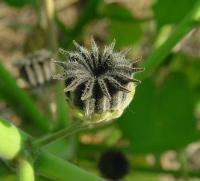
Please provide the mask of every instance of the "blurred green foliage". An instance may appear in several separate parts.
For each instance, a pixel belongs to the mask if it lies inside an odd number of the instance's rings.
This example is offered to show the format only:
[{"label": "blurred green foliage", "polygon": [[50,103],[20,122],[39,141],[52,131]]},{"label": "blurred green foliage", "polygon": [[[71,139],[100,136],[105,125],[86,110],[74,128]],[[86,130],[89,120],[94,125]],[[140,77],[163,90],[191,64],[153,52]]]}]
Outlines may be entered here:
[{"label": "blurred green foliage", "polygon": [[[105,19],[108,23],[107,31],[108,35],[104,43],[112,41],[115,37],[117,41],[117,48],[121,49],[125,47],[140,47],[140,54],[146,47],[139,44],[148,36],[148,28],[152,27],[152,21],[156,24],[150,37],[147,45],[149,50],[144,56],[144,65],[146,69],[145,73],[138,76],[142,79],[142,83],[137,87],[134,99],[122,116],[117,120],[112,129],[108,129],[109,135],[100,146],[96,145],[84,145],[79,144],[80,140],[76,137],[70,139],[57,142],[44,148],[46,150],[64,159],[70,159],[82,167],[81,163],[86,160],[90,163],[85,167],[93,171],[96,166],[94,163],[101,152],[109,147],[116,147],[125,152],[130,158],[132,165],[136,163],[131,161],[138,155],[145,155],[151,153],[156,157],[168,150],[173,150],[178,151],[186,148],[188,144],[200,139],[198,127],[198,121],[195,115],[195,111],[200,99],[200,58],[189,55],[173,49],[176,44],[180,43],[181,39],[196,26],[194,23],[194,16],[199,18],[200,4],[200,0],[162,0],[152,1],[151,9],[154,16],[139,18],[126,7],[121,4],[115,3],[106,3],[102,0],[88,0],[84,6],[78,18],[73,27],[66,26],[59,16],[59,12],[55,11],[55,26],[57,27],[59,47],[70,48],[73,38],[84,42],[85,29],[93,23]],[[21,126],[21,128],[32,133],[37,132],[42,133],[49,131],[48,122],[48,115],[43,115],[31,97],[18,87],[13,77],[7,72],[3,66],[0,66],[0,99],[4,99],[23,120]],[[66,114],[66,110],[69,111],[66,107],[63,97],[56,96],[58,111],[55,129],[59,129],[64,127],[68,124],[66,116],[70,117],[70,113]],[[130,181],[134,180],[139,181],[157,181],[160,177],[160,173],[147,174],[135,173],[134,170],[125,178],[125,181]],[[175,30],[171,34],[167,34],[168,39],[160,47],[154,48],[154,44],[161,30],[166,25],[172,26]],[[39,1],[29,0],[3,0],[9,5],[19,8],[28,5],[35,10],[35,5]],[[1,164],[0,169],[1,179],[13,181],[13,175],[9,175]],[[99,128],[89,132],[94,136],[100,134]],[[123,147],[118,142],[126,140],[130,145]],[[53,90],[57,92],[62,92],[62,87],[60,85]],[[143,159],[139,164],[147,164]],[[88,156],[87,152],[93,152],[93,154]],[[111,140],[109,145],[107,140]]]},{"label": "blurred green foliage", "polygon": [[153,6],[154,15],[158,28],[159,28],[167,24],[175,24],[180,22],[187,14],[193,7],[197,1],[198,0],[175,0],[177,1],[171,0],[158,0]]},{"label": "blurred green foliage", "polygon": [[8,5],[20,8],[20,7],[24,6],[28,4],[30,4],[34,2],[34,0],[4,0]]},{"label": "blurred green foliage", "polygon": [[[131,46],[132,44],[136,44],[139,39],[141,38],[142,34],[142,29],[140,24],[136,22],[124,22],[113,20],[110,24],[110,37],[109,35],[110,41],[116,37],[118,37],[117,42],[118,40],[117,47],[122,48],[122,47]],[[126,36],[124,36],[124,30],[126,30]]]},{"label": "blurred green foliage", "polygon": [[179,73],[172,73],[166,77],[160,85],[156,85],[154,81],[150,79],[145,80],[138,88],[133,102],[126,111],[120,119],[119,122],[120,127],[123,131],[124,135],[130,139],[131,143],[132,150],[135,152],[161,152],[168,149],[174,149],[176,150],[181,148],[197,138],[197,134],[196,121],[194,115],[194,108],[195,102],[193,98],[192,90],[185,76]]}]

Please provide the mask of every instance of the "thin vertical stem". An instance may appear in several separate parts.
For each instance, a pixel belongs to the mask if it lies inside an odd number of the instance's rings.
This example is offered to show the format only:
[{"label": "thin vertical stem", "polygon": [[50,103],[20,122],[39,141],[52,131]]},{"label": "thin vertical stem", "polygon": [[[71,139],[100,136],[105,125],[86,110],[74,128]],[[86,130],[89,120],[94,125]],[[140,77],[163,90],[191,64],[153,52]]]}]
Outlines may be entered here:
[{"label": "thin vertical stem", "polygon": [[[49,47],[55,54],[58,49],[57,35],[56,31],[55,20],[55,7],[54,0],[43,0],[45,1],[41,1],[43,5],[44,9],[44,13],[46,21],[46,31],[48,34],[49,43]],[[54,126],[54,129],[56,129],[60,127],[65,127],[67,122],[67,111],[66,104],[64,96],[64,92],[62,95],[60,91],[64,89],[62,84],[58,82],[54,88],[55,89],[55,93],[57,109],[57,125]]]},{"label": "thin vertical stem", "polygon": [[55,11],[54,0],[43,0],[44,10],[45,10],[44,12],[46,17],[47,23],[47,29],[50,49],[55,52],[55,50],[56,52],[58,47],[57,42],[56,29],[54,19]]}]

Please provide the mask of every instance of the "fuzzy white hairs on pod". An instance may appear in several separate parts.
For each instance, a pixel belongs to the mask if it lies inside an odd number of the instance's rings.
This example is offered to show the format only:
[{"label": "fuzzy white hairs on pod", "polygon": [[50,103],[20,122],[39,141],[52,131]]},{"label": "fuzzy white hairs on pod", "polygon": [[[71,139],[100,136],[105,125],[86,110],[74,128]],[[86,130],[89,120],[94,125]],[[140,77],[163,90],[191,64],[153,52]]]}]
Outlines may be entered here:
[{"label": "fuzzy white hairs on pod", "polygon": [[106,46],[102,52],[96,44],[93,38],[91,40],[91,50],[86,49],[85,47],[81,46],[75,41],[73,41],[77,51],[66,51],[62,49],[59,52],[64,56],[67,61],[63,62],[56,61],[54,62],[63,68],[62,73],[52,76],[56,79],[63,80],[65,81],[65,87],[64,91],[70,100],[73,105],[84,111],[85,116],[90,116],[95,113],[102,113],[110,111],[116,111],[119,109],[125,109],[130,102],[133,96],[129,96],[129,94],[134,94],[136,85],[141,82],[133,78],[133,74],[144,70],[138,67],[136,61],[131,61],[126,58],[128,51],[114,52],[115,40],[108,46]]}]

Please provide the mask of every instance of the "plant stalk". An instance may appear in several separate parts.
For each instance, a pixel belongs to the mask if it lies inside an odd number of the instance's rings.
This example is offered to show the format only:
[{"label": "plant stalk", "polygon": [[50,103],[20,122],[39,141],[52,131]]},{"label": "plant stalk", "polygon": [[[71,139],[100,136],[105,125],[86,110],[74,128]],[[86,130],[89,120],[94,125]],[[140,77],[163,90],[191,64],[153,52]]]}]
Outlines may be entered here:
[{"label": "plant stalk", "polygon": [[55,10],[54,0],[44,0],[42,1],[44,8],[44,13],[46,18],[47,24],[46,30],[48,34],[49,45],[51,50],[55,52],[57,51],[58,47],[57,41],[56,28],[54,20]]},{"label": "plant stalk", "polygon": [[98,122],[96,123],[86,122],[82,120],[77,120],[75,119],[69,126],[56,132],[38,139],[37,139],[31,143],[34,149],[39,149],[39,148],[47,145],[51,143],[53,143],[61,139],[63,139],[72,135],[80,131],[87,129],[102,127],[107,125],[113,122],[113,120],[111,120],[107,122]]},{"label": "plant stalk", "polygon": [[56,141],[67,137],[82,130],[87,128],[88,126],[87,124],[83,124],[83,121],[78,121],[76,120],[67,127],[56,132],[51,134],[35,140],[36,141],[33,141],[32,145],[34,149],[37,149],[48,144],[52,143]]},{"label": "plant stalk", "polygon": [[152,52],[149,57],[148,59],[140,66],[145,67],[145,71],[141,73],[137,76],[140,79],[144,79],[152,74],[155,70],[164,60],[170,52],[175,45],[193,29],[200,21],[200,0],[198,0],[195,5],[193,9],[189,12],[176,28],[176,29],[166,41]]},{"label": "plant stalk", "polygon": [[[55,22],[55,7],[54,0],[45,0],[43,1],[42,1],[44,9],[45,18],[47,23],[46,24],[46,32],[48,33],[49,47],[54,53],[56,53],[59,47],[58,46],[56,29]],[[54,130],[55,129],[62,127],[66,127],[67,123],[67,109],[64,94],[63,89],[64,89],[62,84],[58,82],[53,88],[55,89],[56,102],[57,108],[57,125],[54,126]],[[59,59],[56,55],[54,56],[58,59]],[[60,93],[62,90],[63,94]]]}]

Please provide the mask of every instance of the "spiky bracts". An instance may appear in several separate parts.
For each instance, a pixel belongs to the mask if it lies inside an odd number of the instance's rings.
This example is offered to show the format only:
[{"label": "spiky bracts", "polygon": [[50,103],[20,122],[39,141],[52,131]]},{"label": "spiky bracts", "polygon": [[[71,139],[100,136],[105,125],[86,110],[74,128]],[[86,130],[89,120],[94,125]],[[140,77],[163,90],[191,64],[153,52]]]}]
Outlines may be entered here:
[{"label": "spiky bracts", "polygon": [[111,45],[105,47],[101,52],[92,38],[91,43],[91,50],[89,50],[75,42],[73,42],[76,48],[76,51],[70,51],[60,50],[60,53],[63,54],[67,61],[63,62],[55,61],[56,64],[60,65],[63,69],[62,74],[54,75],[54,79],[64,80],[66,86],[64,90],[72,106],[79,109],[83,118],[87,120],[100,121],[107,121],[119,117],[122,113],[124,109],[128,106],[132,99],[135,91],[135,86],[141,81],[132,78],[133,74],[144,69],[137,67],[137,61],[135,62],[128,60],[125,57],[128,51],[114,52],[113,50],[115,45],[115,41],[112,42]]}]

